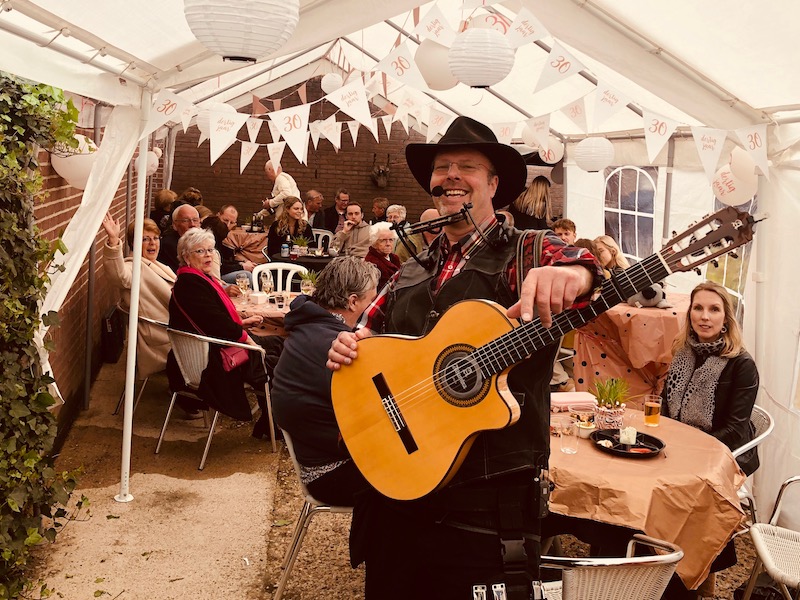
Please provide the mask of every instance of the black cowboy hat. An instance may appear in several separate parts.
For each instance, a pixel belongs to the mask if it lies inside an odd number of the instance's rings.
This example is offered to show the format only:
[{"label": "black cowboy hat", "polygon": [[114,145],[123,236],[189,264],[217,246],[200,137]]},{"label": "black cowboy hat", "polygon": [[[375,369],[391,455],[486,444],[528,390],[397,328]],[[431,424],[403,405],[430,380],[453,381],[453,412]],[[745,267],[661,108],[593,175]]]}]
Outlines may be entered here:
[{"label": "black cowboy hat", "polygon": [[485,125],[468,117],[459,116],[453,122],[439,141],[434,144],[415,143],[407,145],[405,151],[408,166],[417,181],[426,191],[430,191],[430,182],[434,159],[437,153],[447,148],[462,147],[473,149],[482,153],[490,160],[499,179],[498,186],[493,201],[494,208],[499,209],[513,202],[525,188],[527,173],[525,161],[519,152],[510,146],[499,142],[491,129]]}]

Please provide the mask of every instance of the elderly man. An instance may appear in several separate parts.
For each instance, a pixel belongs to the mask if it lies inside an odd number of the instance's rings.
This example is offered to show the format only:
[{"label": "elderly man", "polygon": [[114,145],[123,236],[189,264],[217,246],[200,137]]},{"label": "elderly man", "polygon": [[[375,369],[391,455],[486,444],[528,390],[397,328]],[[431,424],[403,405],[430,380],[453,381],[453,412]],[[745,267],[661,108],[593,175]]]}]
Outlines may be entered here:
[{"label": "elderly man", "polygon": [[182,204],[175,209],[172,213],[172,229],[165,231],[161,238],[161,244],[158,256],[158,261],[170,267],[173,271],[177,271],[179,266],[177,252],[177,244],[180,237],[190,229],[195,227],[199,227],[201,222],[199,214],[196,208],[189,204]]},{"label": "elderly man", "polygon": [[405,227],[407,224],[407,212],[405,206],[398,204],[392,204],[386,210],[386,220],[400,227]]},{"label": "elderly man", "polygon": [[238,217],[238,211],[235,206],[228,204],[230,205],[223,205],[218,212],[217,215],[222,222],[225,223],[229,231],[233,230],[237,227]]},{"label": "elderly man", "polygon": [[333,244],[339,247],[339,252],[343,255],[356,256],[363,259],[367,254],[370,246],[370,226],[363,218],[363,211],[361,205],[355,202],[350,202],[346,208],[346,220],[341,231],[335,235]]},{"label": "elderly man", "polygon": [[[519,421],[503,430],[479,432],[459,469],[445,487],[413,502],[392,500],[376,493],[363,498],[354,513],[351,554],[354,563],[366,559],[366,598],[386,600],[425,597],[452,600],[474,597],[473,586],[503,584],[507,599],[530,598],[532,581],[538,579],[540,510],[544,506],[541,479],[549,457],[549,383],[556,346],[552,344],[521,360],[507,372],[507,385],[520,401]],[[456,215],[468,201],[477,230],[469,219],[449,223],[422,255],[423,265],[408,260],[363,315],[358,332],[341,332],[329,350],[329,367],[335,370],[359,360],[359,341],[374,331],[419,336],[430,332],[448,307],[464,299],[489,299],[507,308],[507,318],[532,321],[536,309],[544,327],[552,327],[553,316],[577,301],[589,301],[592,290],[601,284],[601,272],[595,260],[581,248],[567,247],[550,231],[524,233],[498,223],[493,211],[508,204],[523,190],[526,177],[525,161],[513,147],[498,143],[492,129],[467,117],[457,117],[437,144],[408,144],[405,154],[410,170],[423,189],[431,193],[441,215]],[[459,331],[449,333],[454,345],[459,343]],[[517,271],[525,277],[518,286]]]},{"label": "elderly man", "polygon": [[300,198],[301,194],[295,180],[287,173],[285,173],[280,165],[274,166],[271,160],[265,163],[264,169],[266,176],[273,184],[273,188],[270,196],[263,201],[262,205],[264,210],[275,215],[276,220],[280,215],[283,208],[283,203],[286,198],[290,196]]},{"label": "elderly man", "polygon": [[324,228],[334,233],[340,232],[344,225],[346,219],[345,214],[347,206],[350,201],[350,196],[348,191],[343,188],[339,188],[336,192],[334,199],[334,205],[324,210]]},{"label": "elderly man", "polygon": [[308,216],[307,221],[312,228],[321,229],[325,229],[325,217],[322,208],[324,197],[320,192],[314,189],[310,189],[305,196],[305,208]]}]

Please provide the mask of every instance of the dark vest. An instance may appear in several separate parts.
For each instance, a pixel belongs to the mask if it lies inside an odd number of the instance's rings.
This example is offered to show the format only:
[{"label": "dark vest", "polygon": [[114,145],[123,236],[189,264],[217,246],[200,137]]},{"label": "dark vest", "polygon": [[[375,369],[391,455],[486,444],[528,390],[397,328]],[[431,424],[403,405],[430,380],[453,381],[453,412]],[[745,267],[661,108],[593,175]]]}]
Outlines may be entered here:
[{"label": "dark vest", "polygon": [[[401,274],[387,305],[386,332],[420,336],[432,330],[443,313],[453,304],[466,299],[491,299],[508,308],[517,301],[517,295],[511,291],[506,273],[510,261],[515,259],[517,239],[522,232],[508,227],[505,231],[508,239],[505,243],[496,242],[494,247],[484,245],[473,253],[460,273],[448,280],[434,297],[432,290],[438,270],[441,236],[423,256],[433,259],[431,269],[425,269],[414,261],[408,261],[402,266]],[[450,484],[471,483],[508,473],[546,466],[549,455],[550,378],[557,345],[551,345],[511,368],[508,379],[509,386],[521,406],[521,417],[515,424],[503,430],[483,432],[479,434],[460,469]]]}]

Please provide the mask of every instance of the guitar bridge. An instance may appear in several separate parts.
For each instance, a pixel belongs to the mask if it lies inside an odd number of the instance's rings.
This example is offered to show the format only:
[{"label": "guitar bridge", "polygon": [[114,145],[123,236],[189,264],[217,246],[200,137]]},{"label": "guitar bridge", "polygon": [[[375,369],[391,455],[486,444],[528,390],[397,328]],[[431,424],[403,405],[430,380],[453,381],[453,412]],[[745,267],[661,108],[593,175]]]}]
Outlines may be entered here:
[{"label": "guitar bridge", "polygon": [[388,386],[382,372],[372,378],[374,384],[380,396],[383,407],[394,428],[405,448],[407,453],[411,454],[419,449],[405,421],[398,405]]}]

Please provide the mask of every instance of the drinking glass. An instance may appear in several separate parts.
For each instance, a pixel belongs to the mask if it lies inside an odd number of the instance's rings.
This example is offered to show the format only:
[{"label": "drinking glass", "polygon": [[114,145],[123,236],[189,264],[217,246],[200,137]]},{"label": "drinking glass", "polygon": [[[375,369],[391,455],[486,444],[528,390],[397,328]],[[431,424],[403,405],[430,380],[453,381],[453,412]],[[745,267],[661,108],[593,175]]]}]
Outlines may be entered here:
[{"label": "drinking glass", "polygon": [[573,418],[563,416],[556,419],[557,427],[560,437],[560,446],[561,452],[568,454],[576,454],[578,450],[578,436],[577,421]]},{"label": "drinking glass", "polygon": [[276,300],[277,308],[282,310],[284,308],[288,295],[286,292],[278,292],[276,295]]},{"label": "drinking glass", "polygon": [[274,290],[274,282],[271,273],[268,271],[261,271],[260,277],[261,291],[267,294],[271,294]]},{"label": "drinking glass", "polygon": [[248,292],[250,288],[250,282],[248,277],[244,274],[239,274],[236,278],[236,284],[239,288],[242,294],[246,301],[248,297]]},{"label": "drinking glass", "polygon": [[651,427],[656,427],[659,425],[662,402],[661,396],[657,395],[646,395],[644,399],[644,425]]}]

